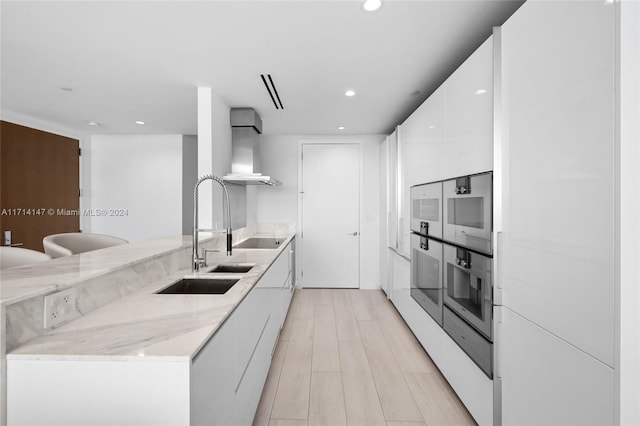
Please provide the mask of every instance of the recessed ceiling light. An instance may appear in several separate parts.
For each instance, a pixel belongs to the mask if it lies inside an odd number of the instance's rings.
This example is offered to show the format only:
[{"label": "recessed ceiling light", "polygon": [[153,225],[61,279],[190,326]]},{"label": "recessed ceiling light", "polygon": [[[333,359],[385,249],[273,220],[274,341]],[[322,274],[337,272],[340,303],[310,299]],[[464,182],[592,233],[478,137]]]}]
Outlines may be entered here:
[{"label": "recessed ceiling light", "polygon": [[87,121],[86,124],[90,126],[100,126],[100,123],[99,122],[91,121]]},{"label": "recessed ceiling light", "polygon": [[436,128],[436,125],[432,125],[428,126],[429,129],[433,129]]},{"label": "recessed ceiling light", "polygon": [[343,130],[346,128],[343,126],[338,126],[337,129],[339,130]]},{"label": "recessed ceiling light", "polygon": [[381,6],[382,4],[381,0],[365,0],[363,7],[366,11],[370,11],[369,12],[378,10]]},{"label": "recessed ceiling light", "polygon": [[356,92],[352,90],[348,90],[345,92],[345,96],[350,97],[351,97],[355,96]]},{"label": "recessed ceiling light", "polygon": [[143,125],[146,123],[143,121],[137,120],[139,121],[134,122],[139,125]]},{"label": "recessed ceiling light", "polygon": [[488,91],[484,89],[479,89],[475,91],[475,94],[478,95],[484,94]]}]

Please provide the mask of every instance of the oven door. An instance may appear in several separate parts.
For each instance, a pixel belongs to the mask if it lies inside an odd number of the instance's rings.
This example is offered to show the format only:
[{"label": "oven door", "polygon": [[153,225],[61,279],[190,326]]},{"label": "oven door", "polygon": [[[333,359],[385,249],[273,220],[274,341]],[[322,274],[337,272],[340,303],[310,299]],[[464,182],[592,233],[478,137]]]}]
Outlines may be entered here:
[{"label": "oven door", "polygon": [[444,304],[450,308],[492,342],[492,318],[493,314],[492,287],[492,259],[468,250],[444,244],[443,250],[444,264]]},{"label": "oven door", "polygon": [[444,220],[442,239],[492,255],[492,173],[467,176],[449,180],[443,182],[443,214]]},{"label": "oven door", "polygon": [[425,184],[414,186],[410,188],[411,202],[411,221],[410,226],[412,231],[419,234],[438,238],[442,238],[442,182],[434,182],[436,183]]},{"label": "oven door", "polygon": [[426,312],[441,326],[443,317],[442,310],[443,303],[442,268],[442,244],[423,236],[411,234],[411,295]]}]

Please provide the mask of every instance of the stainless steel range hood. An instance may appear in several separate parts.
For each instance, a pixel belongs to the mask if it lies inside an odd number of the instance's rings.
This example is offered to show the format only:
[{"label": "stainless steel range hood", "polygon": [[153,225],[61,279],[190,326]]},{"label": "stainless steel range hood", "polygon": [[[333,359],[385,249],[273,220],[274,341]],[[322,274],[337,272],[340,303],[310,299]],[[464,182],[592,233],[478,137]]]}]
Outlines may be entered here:
[{"label": "stainless steel range hood", "polygon": [[232,129],[232,168],[231,173],[223,177],[223,182],[242,185],[265,185],[276,186],[281,184],[279,181],[269,176],[262,175],[260,169],[260,148],[259,141],[262,130],[262,120],[252,108],[235,108],[230,110],[230,121]]}]

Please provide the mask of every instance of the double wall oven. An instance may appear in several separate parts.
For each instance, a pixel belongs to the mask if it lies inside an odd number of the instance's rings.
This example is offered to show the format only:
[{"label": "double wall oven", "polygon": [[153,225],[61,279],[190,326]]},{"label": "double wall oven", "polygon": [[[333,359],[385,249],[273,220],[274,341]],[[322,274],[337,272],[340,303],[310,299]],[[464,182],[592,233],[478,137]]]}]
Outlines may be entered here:
[{"label": "double wall oven", "polygon": [[441,240],[442,234],[442,186],[440,182],[415,186],[410,188],[411,202],[411,227],[412,233],[411,238],[411,295],[420,305],[441,327],[442,325],[443,288],[443,253]]},{"label": "double wall oven", "polygon": [[415,186],[411,188],[411,295],[424,310],[433,318],[488,376],[492,377],[493,306],[492,251],[492,173],[485,173]]},{"label": "double wall oven", "polygon": [[443,239],[457,245],[491,255],[492,247],[492,173],[460,177],[442,182],[443,195],[444,199],[443,206],[443,215],[445,219],[443,230]]}]

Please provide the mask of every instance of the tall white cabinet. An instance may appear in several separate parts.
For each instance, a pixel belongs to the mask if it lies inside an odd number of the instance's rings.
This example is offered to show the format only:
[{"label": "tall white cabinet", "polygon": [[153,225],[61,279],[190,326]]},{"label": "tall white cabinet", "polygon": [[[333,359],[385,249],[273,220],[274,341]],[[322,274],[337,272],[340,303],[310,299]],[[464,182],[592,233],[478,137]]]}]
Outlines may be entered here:
[{"label": "tall white cabinet", "polygon": [[493,37],[489,37],[472,55],[403,122],[398,131],[399,159],[400,168],[399,173],[399,224],[398,247],[403,253],[409,254],[410,214],[409,186],[493,170]]},{"label": "tall white cabinet", "polygon": [[[493,115],[494,39],[490,36],[433,94],[399,127],[393,136],[397,136],[398,156],[397,185],[390,186],[390,190],[397,188],[397,228],[392,224],[388,227],[389,233],[397,229],[397,251],[390,251],[389,265],[392,282],[391,299],[406,322],[475,419],[480,424],[489,425],[494,423],[494,389],[493,382],[410,295],[410,210],[409,187],[414,185],[493,170]],[[389,138],[390,147],[395,138]],[[390,180],[396,175],[391,172]]]},{"label": "tall white cabinet", "polygon": [[614,5],[604,1],[535,1],[529,0],[502,27],[502,118],[503,154],[502,226],[498,280],[502,288],[503,315],[501,327],[499,375],[502,379],[503,424],[613,424],[614,418],[615,316],[614,289],[614,163],[615,155],[614,132]]}]

